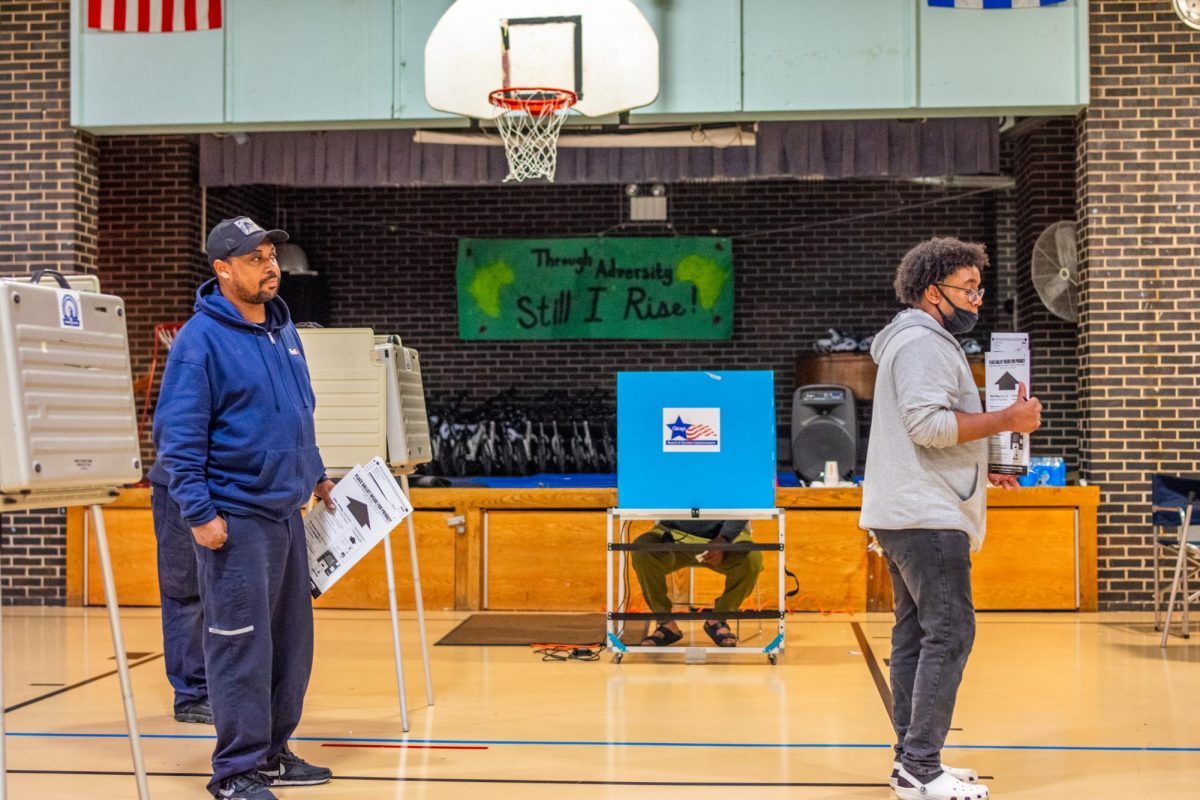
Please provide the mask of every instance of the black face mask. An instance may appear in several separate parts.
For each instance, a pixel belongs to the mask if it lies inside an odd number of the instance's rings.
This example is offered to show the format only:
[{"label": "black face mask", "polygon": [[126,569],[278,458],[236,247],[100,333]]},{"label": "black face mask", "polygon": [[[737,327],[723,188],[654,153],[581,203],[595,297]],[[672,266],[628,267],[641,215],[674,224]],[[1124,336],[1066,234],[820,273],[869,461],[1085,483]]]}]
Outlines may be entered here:
[{"label": "black face mask", "polygon": [[939,307],[935,306],[947,331],[953,335],[960,335],[970,332],[976,324],[979,318],[978,314],[956,306],[938,287],[939,294],[954,308],[954,314],[948,319]]}]

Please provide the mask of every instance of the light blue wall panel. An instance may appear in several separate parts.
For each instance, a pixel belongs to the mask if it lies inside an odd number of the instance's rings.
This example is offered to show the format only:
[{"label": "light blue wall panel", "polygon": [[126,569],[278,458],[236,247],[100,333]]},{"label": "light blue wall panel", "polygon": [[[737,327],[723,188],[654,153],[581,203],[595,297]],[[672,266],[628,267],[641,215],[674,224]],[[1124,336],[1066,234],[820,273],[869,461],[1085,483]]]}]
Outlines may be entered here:
[{"label": "light blue wall panel", "polygon": [[395,118],[410,119],[454,118],[454,115],[432,109],[425,100],[425,78],[424,59],[426,42],[441,16],[453,4],[453,0],[395,0],[396,38],[397,43],[394,112]]},{"label": "light blue wall panel", "polygon": [[72,53],[72,124],[83,127],[98,126],[177,125],[221,123],[224,112],[223,31],[207,31],[159,34],[85,32],[86,4],[80,0],[73,0],[72,8],[75,43]]},{"label": "light blue wall panel", "polygon": [[741,108],[741,20],[740,3],[729,0],[635,0],[636,5],[650,23],[659,40],[660,60],[660,88],[658,100],[636,112],[651,114],[706,112],[725,112]]},{"label": "light blue wall panel", "polygon": [[[1087,15],[1084,0],[1044,8],[985,11],[928,8],[926,0],[635,0],[660,37],[660,97],[640,115],[739,115],[750,118],[849,114],[888,117],[899,111],[936,114],[1055,113],[1084,106],[1088,97]],[[220,31],[171,34],[103,34],[83,31],[84,0],[73,0],[72,111],[74,124],[94,130],[144,131],[312,125],[335,121],[366,126],[449,118],[429,108],[424,96],[424,48],[427,36],[452,0],[226,0],[225,28]]]},{"label": "light blue wall panel", "polygon": [[743,0],[744,111],[871,109],[905,108],[913,104],[913,0]]},{"label": "light blue wall panel", "polygon": [[919,99],[922,107],[933,108],[1081,105],[1087,101],[1086,52],[1080,59],[1080,45],[1086,50],[1086,38],[1077,35],[1077,24],[1086,30],[1086,9],[1078,5],[1084,0],[1070,0],[1060,5],[1020,9],[974,10],[919,6]]},{"label": "light blue wall panel", "polygon": [[227,7],[227,119],[231,122],[271,122],[364,120],[383,120],[392,118],[393,76],[393,0],[229,0]]}]

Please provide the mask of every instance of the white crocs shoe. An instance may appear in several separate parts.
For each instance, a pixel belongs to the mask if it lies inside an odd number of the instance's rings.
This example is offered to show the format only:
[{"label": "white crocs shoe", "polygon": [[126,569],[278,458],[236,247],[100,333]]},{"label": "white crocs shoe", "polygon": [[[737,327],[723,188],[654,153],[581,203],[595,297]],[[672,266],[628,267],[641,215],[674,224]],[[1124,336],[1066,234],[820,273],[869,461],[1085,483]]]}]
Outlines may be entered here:
[{"label": "white crocs shoe", "polygon": [[977,783],[966,783],[945,770],[933,781],[923,784],[907,772],[904,768],[900,766],[894,791],[899,800],[987,800],[990,796],[987,786]]},{"label": "white crocs shoe", "polygon": [[[970,784],[975,784],[979,782],[978,774],[975,770],[967,768],[958,768],[943,764],[940,765],[942,770],[961,781]],[[894,761],[892,772],[889,778],[889,784],[893,790],[897,787],[898,777],[901,764],[899,761]]]}]

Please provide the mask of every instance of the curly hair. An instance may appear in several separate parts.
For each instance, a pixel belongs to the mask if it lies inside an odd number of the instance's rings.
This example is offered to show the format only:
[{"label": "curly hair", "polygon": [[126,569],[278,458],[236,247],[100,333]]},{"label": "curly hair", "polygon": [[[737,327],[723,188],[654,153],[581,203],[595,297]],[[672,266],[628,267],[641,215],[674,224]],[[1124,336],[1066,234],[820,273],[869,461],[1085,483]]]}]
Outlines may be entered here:
[{"label": "curly hair", "polygon": [[899,264],[894,282],[896,296],[901,302],[911,306],[918,303],[927,287],[943,281],[960,268],[972,266],[982,271],[989,263],[985,246],[981,244],[964,242],[954,238],[946,237],[923,241],[908,251]]}]

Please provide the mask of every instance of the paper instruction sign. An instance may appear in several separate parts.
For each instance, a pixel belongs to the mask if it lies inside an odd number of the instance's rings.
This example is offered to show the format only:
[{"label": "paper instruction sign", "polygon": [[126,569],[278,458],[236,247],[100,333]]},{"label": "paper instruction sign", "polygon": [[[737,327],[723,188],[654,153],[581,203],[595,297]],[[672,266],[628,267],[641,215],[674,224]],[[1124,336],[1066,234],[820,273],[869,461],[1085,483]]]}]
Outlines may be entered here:
[{"label": "paper instruction sign", "polygon": [[304,521],[310,573],[310,589],[314,599],[326,592],[392,530],[412,512],[413,508],[383,460],[377,456],[365,466],[357,465],[337,485],[331,494],[337,510],[330,512],[321,502],[308,514]]},{"label": "paper instruction sign", "polygon": [[[1030,357],[1027,334],[993,334],[992,351],[986,354],[986,410],[990,412],[1004,410],[1017,400],[1019,384],[1025,384],[1028,393],[1030,384]],[[1030,453],[1029,433],[1004,432],[988,437],[988,472],[1010,475],[1024,475],[1028,472]]]}]

